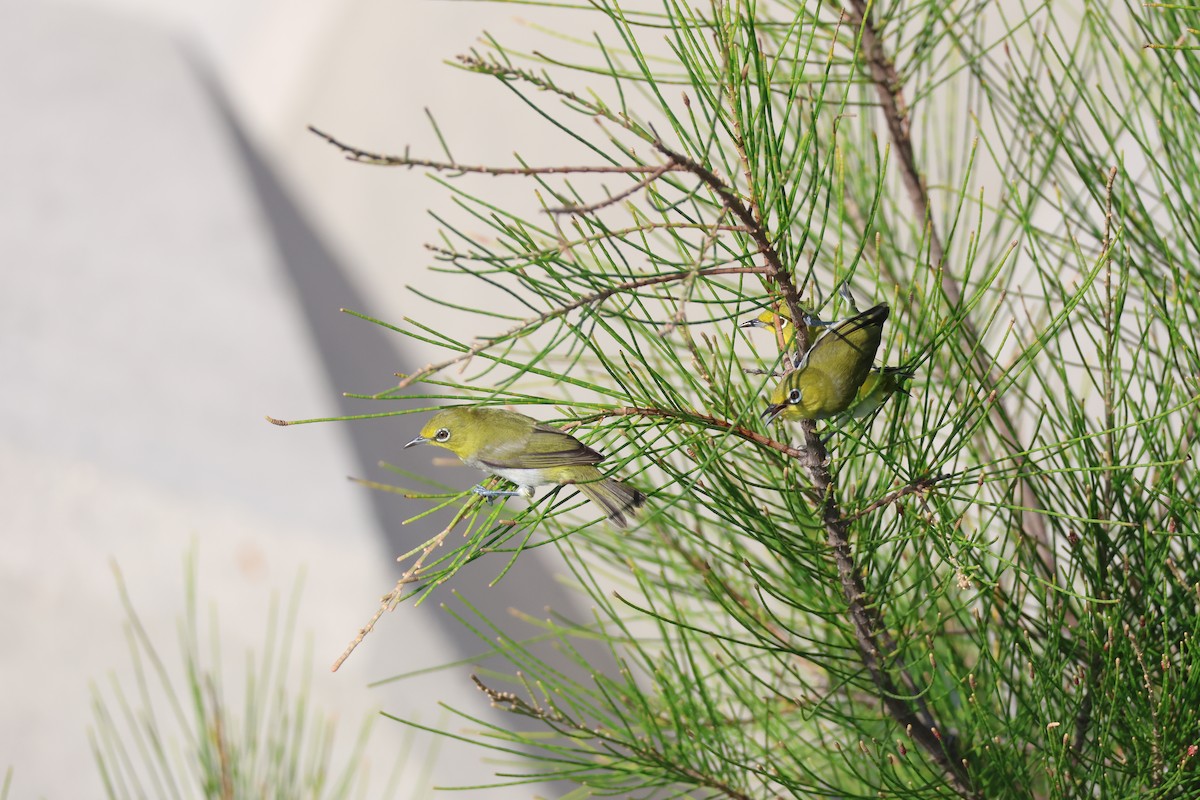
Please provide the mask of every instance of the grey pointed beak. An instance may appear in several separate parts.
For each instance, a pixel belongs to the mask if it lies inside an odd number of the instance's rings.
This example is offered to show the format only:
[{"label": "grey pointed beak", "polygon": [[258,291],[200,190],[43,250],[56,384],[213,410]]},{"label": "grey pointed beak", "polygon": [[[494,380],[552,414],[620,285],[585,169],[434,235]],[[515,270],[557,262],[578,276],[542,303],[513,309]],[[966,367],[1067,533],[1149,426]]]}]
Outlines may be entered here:
[{"label": "grey pointed beak", "polygon": [[761,413],[761,419],[766,422],[772,422],[784,409],[786,404],[771,404]]},{"label": "grey pointed beak", "polygon": [[403,446],[406,449],[413,446],[425,443],[430,440],[422,436],[418,436]]},{"label": "grey pointed beak", "polygon": [[750,319],[739,323],[739,328],[753,328],[758,327],[761,323],[756,319]]}]

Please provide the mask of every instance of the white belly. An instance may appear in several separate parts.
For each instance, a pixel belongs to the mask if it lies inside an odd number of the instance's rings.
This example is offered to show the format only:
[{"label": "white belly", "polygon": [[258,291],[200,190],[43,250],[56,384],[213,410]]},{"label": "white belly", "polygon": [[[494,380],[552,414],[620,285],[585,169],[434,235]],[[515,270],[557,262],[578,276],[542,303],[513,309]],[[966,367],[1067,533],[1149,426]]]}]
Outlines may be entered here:
[{"label": "white belly", "polygon": [[533,469],[509,468],[492,468],[488,467],[487,471],[522,487],[534,487],[546,485],[553,482],[542,477],[539,470]]}]

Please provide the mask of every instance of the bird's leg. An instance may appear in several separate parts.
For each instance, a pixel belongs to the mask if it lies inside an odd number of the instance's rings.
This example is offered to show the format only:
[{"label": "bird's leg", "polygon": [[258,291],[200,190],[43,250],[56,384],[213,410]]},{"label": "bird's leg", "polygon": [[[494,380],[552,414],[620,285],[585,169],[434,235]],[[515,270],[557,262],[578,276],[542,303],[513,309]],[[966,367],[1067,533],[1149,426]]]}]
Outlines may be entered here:
[{"label": "bird's leg", "polygon": [[848,304],[855,314],[859,313],[859,310],[850,289],[848,280],[843,280],[839,286],[837,292]]}]

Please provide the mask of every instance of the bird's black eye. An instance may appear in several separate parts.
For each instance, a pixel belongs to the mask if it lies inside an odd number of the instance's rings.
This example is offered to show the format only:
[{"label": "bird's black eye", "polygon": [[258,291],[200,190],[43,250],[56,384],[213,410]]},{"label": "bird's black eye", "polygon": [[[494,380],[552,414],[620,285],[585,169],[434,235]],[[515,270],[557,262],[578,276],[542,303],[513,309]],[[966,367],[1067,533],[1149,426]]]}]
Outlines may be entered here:
[{"label": "bird's black eye", "polygon": [[801,397],[801,390],[797,388],[792,390],[791,390],[788,396],[788,402],[792,404],[800,403]]},{"label": "bird's black eye", "polygon": [[440,442],[445,442],[449,440],[450,436],[450,431],[445,428],[441,428],[436,432],[435,437],[435,441]]}]

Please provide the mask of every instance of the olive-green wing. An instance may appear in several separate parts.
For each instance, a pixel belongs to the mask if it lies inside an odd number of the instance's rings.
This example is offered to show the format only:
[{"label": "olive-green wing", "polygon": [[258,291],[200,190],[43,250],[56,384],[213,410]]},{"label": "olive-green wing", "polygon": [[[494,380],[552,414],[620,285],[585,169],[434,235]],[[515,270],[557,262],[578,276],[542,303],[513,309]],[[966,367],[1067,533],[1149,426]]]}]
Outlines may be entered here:
[{"label": "olive-green wing", "polygon": [[552,426],[539,423],[534,426],[527,439],[492,449],[478,461],[485,466],[502,469],[536,469],[554,467],[596,464],[604,459],[603,455],[588,447],[566,432]]},{"label": "olive-green wing", "polygon": [[887,304],[879,304],[856,315],[836,323],[814,344],[801,363],[800,369],[810,369],[818,372],[829,381],[831,391],[840,397],[848,392],[851,398],[864,381],[872,365],[882,337],[883,325],[889,314],[890,310]]}]

